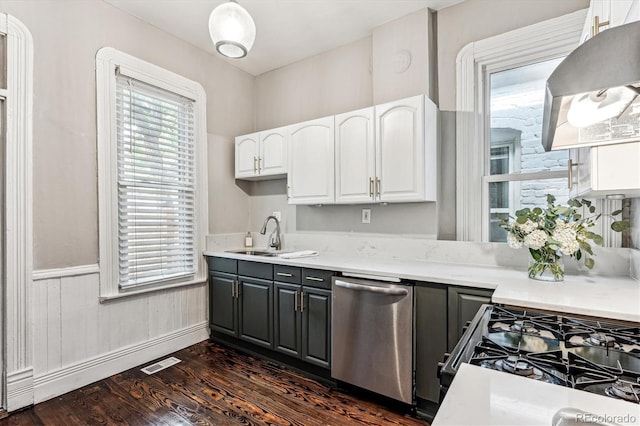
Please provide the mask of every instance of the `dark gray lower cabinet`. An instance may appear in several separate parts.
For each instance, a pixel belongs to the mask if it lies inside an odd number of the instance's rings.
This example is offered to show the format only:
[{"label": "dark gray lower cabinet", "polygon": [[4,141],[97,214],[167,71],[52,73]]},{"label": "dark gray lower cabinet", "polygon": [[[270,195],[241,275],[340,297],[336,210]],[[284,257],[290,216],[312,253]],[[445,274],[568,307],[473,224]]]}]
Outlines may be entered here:
[{"label": "dark gray lower cabinet", "polygon": [[300,357],[301,351],[301,316],[298,307],[300,300],[301,285],[276,282],[274,284],[274,349],[294,357]]},{"label": "dark gray lower cabinet", "polygon": [[451,352],[463,334],[463,330],[467,322],[472,320],[475,315],[483,304],[490,304],[493,290],[485,289],[479,289],[460,287],[448,287],[448,350]]},{"label": "dark gray lower cabinet", "polygon": [[218,272],[210,273],[209,287],[210,303],[209,316],[210,328],[215,331],[227,334],[236,337],[238,333],[238,320],[237,313],[238,305],[234,289],[235,289],[236,275]]},{"label": "dark gray lower cabinet", "polygon": [[443,285],[424,283],[417,283],[414,289],[415,295],[416,359],[416,397],[435,403],[439,403],[439,380],[437,376],[437,364],[442,360],[447,348],[447,288]]},{"label": "dark gray lower cabinet", "polygon": [[331,338],[331,291],[329,290],[302,286],[303,293],[302,302],[305,304],[301,307],[302,313],[302,359],[310,363],[326,368],[330,368]]},{"label": "dark gray lower cabinet", "polygon": [[326,368],[330,367],[331,291],[322,289],[286,283],[277,282],[273,285],[275,294],[274,301],[274,349],[285,354],[299,358],[307,362]]},{"label": "dark gray lower cabinet", "polygon": [[271,348],[273,340],[272,337],[272,304],[273,282],[261,279],[244,277],[239,277],[239,289],[238,293],[239,312],[238,337],[242,339],[263,347]]}]

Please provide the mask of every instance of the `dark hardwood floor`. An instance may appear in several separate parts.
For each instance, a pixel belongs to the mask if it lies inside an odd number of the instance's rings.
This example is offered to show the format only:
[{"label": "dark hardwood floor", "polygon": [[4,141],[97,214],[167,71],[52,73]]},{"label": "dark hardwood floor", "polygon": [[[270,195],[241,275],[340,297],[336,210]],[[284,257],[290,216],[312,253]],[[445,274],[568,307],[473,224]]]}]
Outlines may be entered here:
[{"label": "dark hardwood floor", "polygon": [[232,424],[255,425],[334,425],[353,424],[376,425],[429,425],[425,422],[393,411],[385,407],[332,389],[300,374],[213,343],[203,342],[172,354],[183,362],[149,376],[135,368],[37,405],[27,410],[15,413],[0,421],[0,425],[102,425],[125,424],[134,425],[227,425]]}]

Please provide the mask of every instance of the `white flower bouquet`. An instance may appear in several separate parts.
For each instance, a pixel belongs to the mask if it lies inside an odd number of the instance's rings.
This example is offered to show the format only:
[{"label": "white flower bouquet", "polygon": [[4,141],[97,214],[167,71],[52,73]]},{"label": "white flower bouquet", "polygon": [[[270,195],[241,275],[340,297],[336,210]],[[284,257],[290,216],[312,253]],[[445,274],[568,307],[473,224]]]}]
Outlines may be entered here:
[{"label": "white flower bouquet", "polygon": [[[528,248],[531,256],[529,267],[529,278],[557,281],[562,281],[564,277],[564,270],[561,260],[563,255],[572,257],[580,261],[584,259],[585,266],[590,269],[594,267],[592,244],[603,245],[603,238],[589,229],[594,227],[601,214],[595,214],[595,208],[589,200],[570,199],[567,206],[555,205],[555,197],[547,194],[547,209],[537,207],[532,209],[526,208],[516,212],[516,217],[511,220],[502,220],[501,226],[508,231],[507,239],[508,245],[512,248],[520,248],[524,246]],[[619,220],[612,223],[611,228],[615,231],[620,232],[630,227],[627,220]],[[612,212],[612,216],[619,216],[623,211]],[[588,212],[589,216],[582,216],[583,209]]]}]

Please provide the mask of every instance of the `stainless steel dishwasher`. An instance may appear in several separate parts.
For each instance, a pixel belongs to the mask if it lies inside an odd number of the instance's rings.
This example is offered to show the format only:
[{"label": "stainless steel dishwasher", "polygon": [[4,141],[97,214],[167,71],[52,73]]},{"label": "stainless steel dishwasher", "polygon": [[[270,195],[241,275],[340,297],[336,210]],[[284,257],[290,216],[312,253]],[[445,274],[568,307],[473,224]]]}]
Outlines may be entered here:
[{"label": "stainless steel dishwasher", "polygon": [[413,286],[400,284],[398,278],[390,282],[334,277],[332,281],[332,361],[331,374],[333,378],[409,404],[413,403],[414,342],[413,333]]}]

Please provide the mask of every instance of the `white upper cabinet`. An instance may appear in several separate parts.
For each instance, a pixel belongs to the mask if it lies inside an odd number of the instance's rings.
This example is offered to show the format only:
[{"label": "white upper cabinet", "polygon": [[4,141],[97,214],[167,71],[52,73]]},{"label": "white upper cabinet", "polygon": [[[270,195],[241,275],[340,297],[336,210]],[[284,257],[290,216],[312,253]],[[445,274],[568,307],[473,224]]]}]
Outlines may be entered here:
[{"label": "white upper cabinet", "polygon": [[370,203],[374,202],[375,166],[374,119],[374,108],[370,107],[360,110],[346,113],[335,116],[335,193],[335,203],[342,204]]},{"label": "white upper cabinet", "polygon": [[282,178],[286,175],[287,153],[287,129],[285,127],[237,137],[235,143],[235,175],[236,179],[245,179],[250,180]]},{"label": "white upper cabinet", "polygon": [[581,39],[581,43],[590,38],[595,34],[609,28],[615,27],[623,24],[640,20],[640,0],[591,0]]},{"label": "white upper cabinet", "polygon": [[285,127],[260,132],[259,167],[259,172],[262,176],[273,175],[281,175],[283,178],[286,173],[287,155],[287,129]]},{"label": "white upper cabinet", "polygon": [[287,189],[290,204],[334,204],[334,117],[332,116],[288,126],[288,174]]},{"label": "white upper cabinet", "polygon": [[610,145],[572,150],[571,155],[573,164],[571,196],[592,197],[598,198],[608,195],[617,194],[622,195],[626,198],[640,197],[640,142]]},{"label": "white upper cabinet", "polygon": [[257,133],[236,137],[235,142],[235,176],[237,179],[246,178],[252,178],[258,175],[258,171],[257,163],[259,152],[258,146],[259,144],[259,134]]},{"label": "white upper cabinet", "polygon": [[422,95],[375,106],[375,126],[376,176],[374,184],[375,202],[400,202],[435,201],[437,190],[437,108],[430,100]]}]

